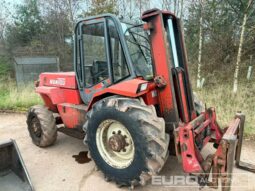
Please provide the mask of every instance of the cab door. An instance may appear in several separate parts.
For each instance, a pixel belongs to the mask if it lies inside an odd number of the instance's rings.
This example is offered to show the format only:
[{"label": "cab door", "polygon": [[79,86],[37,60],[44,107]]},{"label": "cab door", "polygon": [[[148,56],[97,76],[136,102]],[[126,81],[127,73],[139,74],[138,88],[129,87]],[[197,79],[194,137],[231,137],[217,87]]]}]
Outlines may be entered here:
[{"label": "cab door", "polygon": [[111,15],[105,15],[107,16],[82,21],[76,26],[76,31],[74,59],[76,76],[82,100],[86,105],[90,102],[94,94],[108,87],[113,84],[119,83],[122,81],[135,78],[134,70],[132,69],[131,62],[127,62],[128,55],[127,49],[122,31],[120,22],[116,18]]},{"label": "cab door", "polygon": [[106,22],[105,18],[98,18],[94,19],[80,22],[76,31],[78,34],[75,35],[77,36],[76,43],[76,60],[75,59],[76,65],[75,67],[77,80],[79,85],[80,93],[82,99],[85,104],[88,104],[95,93],[107,87],[112,83],[110,62],[109,49],[109,44],[107,31]]}]

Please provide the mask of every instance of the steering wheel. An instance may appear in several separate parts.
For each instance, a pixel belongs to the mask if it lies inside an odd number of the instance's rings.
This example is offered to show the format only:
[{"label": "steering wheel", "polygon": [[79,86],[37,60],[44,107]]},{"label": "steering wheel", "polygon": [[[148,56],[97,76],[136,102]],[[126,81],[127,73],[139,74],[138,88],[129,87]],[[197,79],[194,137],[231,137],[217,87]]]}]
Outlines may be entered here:
[{"label": "steering wheel", "polygon": [[95,74],[92,75],[94,76],[92,76],[95,81],[96,81],[99,76],[100,78],[101,73],[102,75],[103,73],[108,71],[108,69],[104,69],[104,70]]}]

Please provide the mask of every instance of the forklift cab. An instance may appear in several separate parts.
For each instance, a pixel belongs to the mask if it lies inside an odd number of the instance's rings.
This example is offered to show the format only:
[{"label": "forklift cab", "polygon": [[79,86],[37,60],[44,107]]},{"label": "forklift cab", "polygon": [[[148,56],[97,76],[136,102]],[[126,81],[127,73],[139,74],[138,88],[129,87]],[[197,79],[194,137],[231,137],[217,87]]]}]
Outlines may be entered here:
[{"label": "forklift cab", "polygon": [[124,42],[123,36],[118,34],[122,33],[122,29],[117,20],[114,16],[110,15],[105,15],[96,18],[94,17],[82,21],[78,23],[76,27],[75,50],[75,68],[76,76],[78,84],[82,99],[85,104],[89,103],[94,93],[122,80],[129,78],[134,75],[134,71],[133,71],[131,66],[131,62],[127,60],[129,58],[127,54],[124,50],[126,48]]},{"label": "forklift cab", "polygon": [[[81,97],[85,104],[89,104],[94,94],[112,85],[128,80],[137,78],[145,80],[149,82],[158,81],[158,78],[165,80],[168,85],[168,88],[161,89],[158,93],[160,109],[160,115],[164,117],[168,126],[173,126],[179,122],[179,120],[187,122],[196,116],[195,115],[191,87],[188,76],[187,67],[187,62],[180,21],[172,14],[168,12],[162,12],[156,9],[154,9],[144,13],[142,17],[144,24],[134,25],[119,21],[114,15],[108,14],[88,18],[79,22],[76,26],[75,31],[75,48],[74,59],[76,76]],[[158,17],[157,14],[162,14],[162,18]],[[159,18],[162,20],[154,20]]]}]

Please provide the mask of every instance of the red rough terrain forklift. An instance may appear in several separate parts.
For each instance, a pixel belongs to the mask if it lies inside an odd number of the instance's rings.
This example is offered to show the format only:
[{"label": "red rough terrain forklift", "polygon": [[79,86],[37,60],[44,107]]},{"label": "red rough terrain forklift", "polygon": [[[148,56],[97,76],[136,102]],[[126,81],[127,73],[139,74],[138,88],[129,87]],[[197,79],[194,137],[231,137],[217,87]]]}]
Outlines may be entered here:
[{"label": "red rough terrain forklift", "polygon": [[[221,178],[222,190],[230,190],[231,174],[234,162],[239,166],[254,171],[254,167],[240,162],[240,157],[245,116],[241,113],[237,114],[228,128],[222,129],[217,125],[215,108],[208,108],[204,110],[195,102],[188,74],[187,59],[180,20],[171,12],[152,9],[143,13],[142,18],[143,23],[135,25],[123,22],[110,14],[106,14],[87,18],[77,23],[75,28],[74,51],[74,72],[42,73],[36,86],[36,92],[40,94],[44,102],[44,106],[34,106],[29,109],[27,117],[28,129],[34,144],[40,147],[45,147],[53,144],[56,140],[58,131],[84,140],[89,149],[90,155],[99,169],[103,172],[106,178],[115,182],[120,185],[133,186],[139,184],[143,185],[162,169],[169,155],[172,150],[182,164],[183,169],[186,173],[198,176],[200,180],[207,180],[212,173],[212,181],[197,181],[202,186],[208,185],[217,188]],[[207,144],[213,144],[215,151],[203,157],[202,150]]]}]

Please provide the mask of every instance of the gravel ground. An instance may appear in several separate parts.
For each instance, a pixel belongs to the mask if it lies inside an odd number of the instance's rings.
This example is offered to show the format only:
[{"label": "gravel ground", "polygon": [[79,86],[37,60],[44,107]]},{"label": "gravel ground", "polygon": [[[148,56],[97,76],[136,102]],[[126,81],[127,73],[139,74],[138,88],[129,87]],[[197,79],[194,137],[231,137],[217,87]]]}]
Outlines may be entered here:
[{"label": "gravel ground", "polygon": [[[26,118],[24,114],[0,114],[0,142],[11,138],[16,140],[30,175],[36,191],[91,191],[112,190],[116,191],[129,190],[129,188],[118,188],[114,183],[105,181],[101,172],[96,170],[93,161],[83,164],[78,164],[72,156],[78,154],[82,151],[86,151],[86,147],[83,145],[82,141],[65,135],[61,133],[58,134],[58,139],[55,145],[44,149],[36,147],[31,141],[26,126]],[[244,190],[255,191],[255,174],[243,171],[239,169],[234,169],[234,186],[231,190]],[[162,171],[161,174],[169,178],[175,175],[184,175],[180,165],[175,157],[170,157],[167,162]],[[150,184],[144,187],[136,187],[135,190],[150,191],[164,191],[169,190],[174,191],[189,190],[200,190],[196,185],[191,183],[184,187],[178,187],[156,186]],[[243,147],[242,159],[248,162],[255,162],[252,158],[255,157],[255,143],[251,141],[246,140]],[[203,190],[216,190],[205,187]],[[0,191],[3,191],[0,184]]]}]

